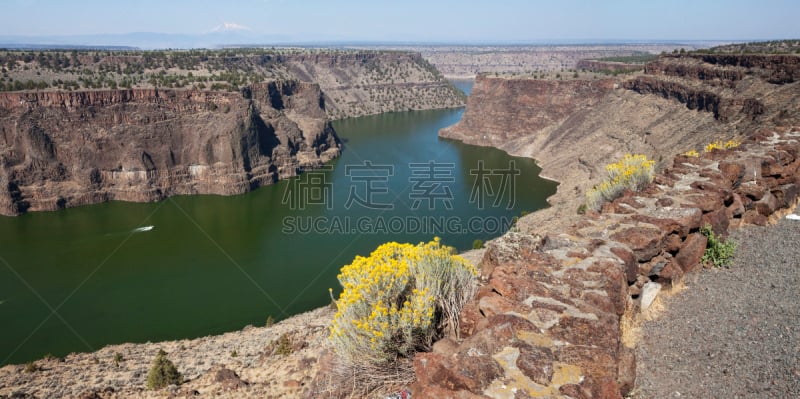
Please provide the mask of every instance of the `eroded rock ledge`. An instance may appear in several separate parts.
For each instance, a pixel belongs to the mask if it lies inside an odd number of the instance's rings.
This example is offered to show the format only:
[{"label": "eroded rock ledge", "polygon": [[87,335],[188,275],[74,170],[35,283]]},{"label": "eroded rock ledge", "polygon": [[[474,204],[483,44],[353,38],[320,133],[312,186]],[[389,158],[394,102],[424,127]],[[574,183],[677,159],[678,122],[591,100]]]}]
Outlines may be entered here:
[{"label": "eroded rock ledge", "polygon": [[744,223],[763,224],[796,203],[800,181],[800,126],[760,131],[739,149],[713,152],[696,159],[678,155],[649,188],[641,193],[629,193],[604,207],[601,213],[592,213],[558,234],[510,233],[490,243],[483,260],[485,284],[475,299],[466,306],[461,316],[461,343],[450,340],[436,344],[432,353],[419,354],[414,361],[418,382],[411,388],[415,396],[443,398],[509,398],[532,397],[588,398],[620,398],[632,389],[635,378],[635,350],[622,342],[621,318],[638,311],[642,285],[652,280],[667,285],[698,268],[707,242],[698,229],[708,223],[719,236],[726,236],[729,229]]},{"label": "eroded rock ledge", "polygon": [[[799,56],[763,56],[695,55],[662,57],[645,65],[645,73],[627,77],[585,80],[548,80],[524,78],[514,79],[478,76],[461,120],[455,125],[441,130],[439,135],[471,144],[496,147],[516,156],[536,158],[544,176],[560,182],[557,193],[548,200],[552,207],[536,212],[533,217],[523,219],[522,224],[548,225],[553,232],[569,225],[575,219],[575,210],[584,200],[583,194],[604,175],[604,166],[628,153],[645,154],[658,161],[661,169],[677,154],[700,148],[714,140],[748,136],[760,127],[791,126],[800,122],[800,82],[795,81]],[[793,79],[774,80],[779,75]]]},{"label": "eroded rock ledge", "polygon": [[176,90],[144,89],[62,92],[0,93],[0,215],[14,215],[29,211],[52,210],[112,200],[153,201],[180,194],[239,194],[319,166],[339,155],[340,144],[326,117],[319,85],[294,81],[274,81],[247,87],[240,93]]}]

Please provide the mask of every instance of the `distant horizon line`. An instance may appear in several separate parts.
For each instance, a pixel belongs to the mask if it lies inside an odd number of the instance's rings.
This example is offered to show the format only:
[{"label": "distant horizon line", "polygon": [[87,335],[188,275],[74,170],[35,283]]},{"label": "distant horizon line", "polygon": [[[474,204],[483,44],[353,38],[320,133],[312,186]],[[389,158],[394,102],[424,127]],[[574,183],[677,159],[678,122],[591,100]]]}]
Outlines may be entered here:
[{"label": "distant horizon line", "polygon": [[[126,33],[108,34],[32,35],[8,35],[0,34],[0,48],[10,50],[101,50],[110,51],[195,50],[204,49],[213,50],[237,48],[292,48],[405,47],[506,47],[577,46],[637,46],[648,45],[691,46],[695,48],[706,48],[722,45],[773,41],[800,40],[800,38],[760,38],[714,39],[703,38],[691,39],[574,38],[554,39],[533,39],[501,40],[497,39],[475,40],[444,39],[438,40],[345,39],[341,38],[317,39],[292,39],[291,36],[232,32],[210,32],[198,34],[164,33],[139,31]],[[318,34],[306,34],[311,38]]]},{"label": "distant horizon line", "polygon": [[[603,45],[674,45],[685,44],[689,45],[730,44],[739,43],[796,40],[800,39],[642,39],[557,39],[460,41],[438,40],[279,40],[268,42],[223,42],[203,45],[153,46],[142,46],[143,42],[135,44],[115,43],[102,44],[102,39],[95,43],[85,42],[47,42],[45,36],[14,36],[0,35],[0,48],[11,50],[38,49],[88,49],[155,50],[173,49],[177,50],[243,48],[288,47],[336,47],[359,46],[425,46],[434,47],[463,46],[467,47],[496,46],[512,47],[517,46],[550,46],[567,45],[580,46]],[[86,36],[92,35],[75,35],[73,36],[59,36],[63,38]],[[26,43],[23,39],[34,39],[41,38]]]}]

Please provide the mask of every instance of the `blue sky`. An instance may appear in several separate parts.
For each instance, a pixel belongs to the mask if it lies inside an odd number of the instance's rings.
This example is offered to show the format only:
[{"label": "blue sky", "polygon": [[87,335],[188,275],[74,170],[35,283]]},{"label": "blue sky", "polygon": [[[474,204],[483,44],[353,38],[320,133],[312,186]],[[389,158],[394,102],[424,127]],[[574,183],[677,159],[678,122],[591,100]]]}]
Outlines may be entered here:
[{"label": "blue sky", "polygon": [[445,41],[453,42],[502,41],[524,42],[529,41],[599,39],[650,40],[654,39],[697,40],[718,40],[800,38],[800,1],[796,0],[639,1],[623,0],[594,1],[590,0],[541,1],[507,0],[483,1],[459,0],[227,0],[0,0],[0,35],[45,36],[60,35],[113,34],[141,32],[200,34],[224,23],[239,24],[259,34],[280,36],[290,40]]}]

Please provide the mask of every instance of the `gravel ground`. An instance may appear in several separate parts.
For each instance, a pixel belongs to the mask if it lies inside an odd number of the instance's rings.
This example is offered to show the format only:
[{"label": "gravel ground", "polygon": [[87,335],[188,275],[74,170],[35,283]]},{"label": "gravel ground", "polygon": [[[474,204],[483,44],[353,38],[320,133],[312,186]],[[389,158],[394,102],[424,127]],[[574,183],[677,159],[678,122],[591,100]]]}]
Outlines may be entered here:
[{"label": "gravel ground", "polygon": [[666,310],[655,321],[647,322],[642,328],[642,337],[637,352],[637,384],[633,398],[800,398],[800,221],[781,219],[777,225],[766,227],[748,227],[734,231],[731,237],[738,245],[733,263],[729,269],[705,270],[687,277],[687,290],[665,300]]}]

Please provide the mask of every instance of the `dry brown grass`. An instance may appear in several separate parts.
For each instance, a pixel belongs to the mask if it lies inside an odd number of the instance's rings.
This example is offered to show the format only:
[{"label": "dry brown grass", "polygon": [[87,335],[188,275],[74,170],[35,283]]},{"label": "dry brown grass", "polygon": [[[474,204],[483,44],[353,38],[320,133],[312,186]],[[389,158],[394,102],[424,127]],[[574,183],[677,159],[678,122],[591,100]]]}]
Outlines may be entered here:
[{"label": "dry brown grass", "polygon": [[688,289],[683,278],[676,281],[673,281],[671,285],[662,287],[661,291],[649,308],[641,314],[646,321],[651,321],[660,317],[667,309],[669,300],[668,299]]},{"label": "dry brown grass", "polygon": [[394,362],[381,365],[362,363],[357,364],[336,360],[332,371],[327,375],[319,388],[310,394],[324,397],[344,399],[369,398],[382,398],[398,392],[409,385],[414,379],[413,359],[399,359]]},{"label": "dry brown grass", "polygon": [[679,294],[687,289],[684,279],[680,279],[667,286],[663,287],[651,305],[644,311],[638,312],[639,309],[633,306],[633,301],[629,300],[626,306],[625,312],[620,321],[621,341],[627,348],[635,348],[640,340],[641,336],[642,324],[645,322],[656,320],[665,312],[668,306],[669,298]]},{"label": "dry brown grass", "polygon": [[768,219],[770,225],[776,224],[779,220],[785,217],[790,214],[794,213],[799,208],[797,208],[800,203],[800,198],[797,198],[794,203],[789,206],[788,207],[776,210]]},{"label": "dry brown grass", "polygon": [[621,341],[627,348],[635,348],[641,337],[641,322],[637,308],[633,306],[633,301],[629,299],[626,303],[625,311],[620,321]]}]

